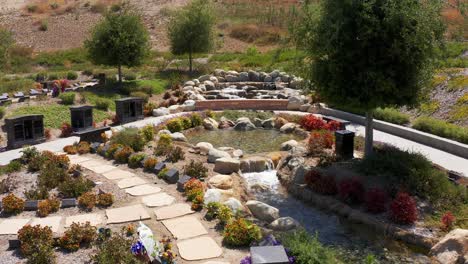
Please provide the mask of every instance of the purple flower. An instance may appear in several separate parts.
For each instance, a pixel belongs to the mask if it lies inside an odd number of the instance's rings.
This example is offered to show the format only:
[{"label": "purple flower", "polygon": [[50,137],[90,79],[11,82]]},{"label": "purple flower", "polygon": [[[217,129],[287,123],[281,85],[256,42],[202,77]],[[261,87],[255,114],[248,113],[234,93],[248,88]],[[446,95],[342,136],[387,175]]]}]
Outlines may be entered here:
[{"label": "purple flower", "polygon": [[137,255],[142,254],[144,251],[144,245],[139,241],[136,242],[136,243],[132,245],[131,250],[132,254]]},{"label": "purple flower", "polygon": [[241,260],[240,263],[241,264],[251,264],[251,257],[249,256],[247,256]]}]

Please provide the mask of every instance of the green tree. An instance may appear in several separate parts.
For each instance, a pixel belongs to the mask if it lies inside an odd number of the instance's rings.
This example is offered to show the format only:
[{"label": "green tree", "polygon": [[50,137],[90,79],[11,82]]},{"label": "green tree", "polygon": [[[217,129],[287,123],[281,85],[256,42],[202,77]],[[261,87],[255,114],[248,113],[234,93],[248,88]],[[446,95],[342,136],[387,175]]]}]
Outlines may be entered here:
[{"label": "green tree", "polygon": [[141,65],[149,52],[149,37],[148,32],[142,22],[141,16],[128,6],[124,5],[119,8],[113,8],[105,14],[104,18],[93,30],[91,38],[84,43],[91,61],[97,64],[112,66],[116,66],[118,70],[119,83],[122,83],[122,66],[133,67]]},{"label": "green tree", "polygon": [[7,29],[0,28],[0,69],[4,68],[7,64],[8,64],[9,60],[10,49],[14,43],[14,41],[10,31],[6,30]]},{"label": "green tree", "polygon": [[189,53],[190,72],[192,72],[192,53],[208,52],[214,45],[214,30],[215,20],[214,11],[210,0],[192,0],[189,4],[177,11],[173,14],[168,25],[168,32],[171,45],[171,49],[172,53],[177,55]]},{"label": "green tree", "polygon": [[380,107],[408,105],[414,105],[417,101],[422,89],[432,75],[434,57],[436,48],[443,40],[444,26],[439,15],[440,7],[437,0],[418,1],[410,0],[336,0],[323,2],[318,11],[319,16],[306,17],[298,31],[305,40],[300,42],[311,58],[308,72],[316,90],[325,101],[337,105],[359,108],[366,111],[366,143],[365,152],[367,157],[372,154],[373,134],[373,109]]}]

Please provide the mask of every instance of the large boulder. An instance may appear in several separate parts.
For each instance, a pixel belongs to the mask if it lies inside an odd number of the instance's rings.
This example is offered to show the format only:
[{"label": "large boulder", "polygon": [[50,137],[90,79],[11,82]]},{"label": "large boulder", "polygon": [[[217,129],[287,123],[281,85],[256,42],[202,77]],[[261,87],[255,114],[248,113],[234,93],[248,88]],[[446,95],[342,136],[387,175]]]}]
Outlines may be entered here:
[{"label": "large boulder", "polygon": [[468,230],[464,229],[455,229],[449,233],[438,242],[435,246],[430,249],[430,255],[435,257],[440,263],[449,264],[468,263]]},{"label": "large boulder", "polygon": [[288,123],[284,125],[280,128],[280,132],[285,133],[290,133],[294,132],[295,128],[296,130],[297,124],[293,123]]},{"label": "large boulder", "polygon": [[233,121],[226,119],[228,118],[222,117],[221,118],[219,124],[219,129],[225,129],[230,128],[235,126],[235,123]]},{"label": "large boulder", "polygon": [[241,171],[245,173],[254,172],[261,172],[272,168],[272,161],[267,158],[258,156],[252,156],[254,157],[250,157],[242,159],[240,163],[240,167]]},{"label": "large boulder", "polygon": [[270,118],[268,119],[267,119],[263,121],[262,122],[261,126],[266,129],[273,129],[275,125],[275,118]]},{"label": "large boulder", "polygon": [[303,103],[303,101],[301,97],[297,96],[294,96],[289,98],[287,108],[289,110],[300,110],[300,108]]},{"label": "large boulder", "polygon": [[215,163],[214,171],[218,173],[225,174],[230,174],[236,172],[238,172],[240,168],[240,161],[236,159],[232,158],[224,157],[216,160]]},{"label": "large boulder", "polygon": [[217,121],[212,118],[205,118],[203,121],[203,125],[205,129],[210,130],[214,130],[218,129],[219,124],[218,123]]},{"label": "large boulder", "polygon": [[268,225],[269,228],[273,230],[283,232],[292,230],[297,228],[300,227],[300,224],[294,219],[290,217],[282,217],[275,220]]},{"label": "large boulder", "polygon": [[243,211],[243,206],[241,202],[235,198],[232,197],[223,203],[223,204],[227,206],[235,213],[239,211]]},{"label": "large boulder", "polygon": [[207,91],[217,90],[216,89],[216,88],[215,84],[211,81],[207,80],[208,81],[204,81],[204,85]]},{"label": "large boulder", "polygon": [[183,103],[184,107],[184,111],[194,111],[196,106],[195,107],[196,102],[193,100],[187,100]]},{"label": "large boulder", "polygon": [[270,223],[279,218],[279,209],[262,202],[254,200],[249,200],[251,201],[247,201],[246,205],[249,209],[253,215],[255,217],[260,220]]},{"label": "large boulder", "polygon": [[184,106],[182,105],[172,105],[168,107],[169,112],[172,113],[178,113],[184,111]]},{"label": "large boulder", "polygon": [[196,144],[196,147],[203,153],[208,153],[212,148],[213,150],[213,145],[211,143],[205,142],[200,142]]},{"label": "large boulder", "polygon": [[235,125],[234,128],[235,130],[242,131],[252,130],[256,129],[256,126],[251,122],[249,118],[243,117],[242,117],[237,120]]},{"label": "large boulder", "polygon": [[153,112],[153,116],[157,117],[162,116],[169,115],[170,113],[169,109],[165,107],[159,107],[161,108],[154,109]]},{"label": "large boulder", "polygon": [[174,141],[187,142],[187,139],[184,134],[183,134],[179,132],[175,132],[175,133],[170,134],[170,136],[172,139]]},{"label": "large boulder", "polygon": [[226,75],[225,78],[227,82],[239,82],[239,77],[234,75]]},{"label": "large boulder", "polygon": [[208,152],[208,162],[211,163],[215,163],[216,161],[217,160],[221,158],[231,158],[230,154],[228,152],[220,150],[214,148],[210,148]]},{"label": "large boulder", "polygon": [[249,74],[246,72],[243,72],[239,73],[239,81],[242,82],[248,82],[249,80]]},{"label": "large boulder", "polygon": [[208,181],[209,186],[219,189],[231,189],[233,185],[233,181],[232,176],[228,175],[225,175],[219,174],[210,178]]},{"label": "large boulder", "polygon": [[298,142],[295,140],[291,140],[287,141],[281,144],[281,150],[286,151],[291,150],[293,148],[298,146]]},{"label": "large boulder", "polygon": [[234,195],[233,191],[231,190],[212,189],[208,189],[205,193],[204,197],[204,201],[205,205],[211,202],[216,202],[221,203],[228,200],[230,198]]}]

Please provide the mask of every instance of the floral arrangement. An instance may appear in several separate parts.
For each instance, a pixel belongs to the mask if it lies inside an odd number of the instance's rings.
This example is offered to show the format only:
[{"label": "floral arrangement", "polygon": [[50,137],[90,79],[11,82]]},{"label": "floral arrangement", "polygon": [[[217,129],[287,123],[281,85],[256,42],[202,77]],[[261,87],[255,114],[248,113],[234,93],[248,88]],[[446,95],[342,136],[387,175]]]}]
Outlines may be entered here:
[{"label": "floral arrangement", "polygon": [[172,251],[172,246],[171,239],[167,237],[162,237],[164,238],[160,240],[160,242],[162,246],[162,251],[160,254],[161,263],[164,264],[175,264],[175,261],[174,261],[177,255]]}]

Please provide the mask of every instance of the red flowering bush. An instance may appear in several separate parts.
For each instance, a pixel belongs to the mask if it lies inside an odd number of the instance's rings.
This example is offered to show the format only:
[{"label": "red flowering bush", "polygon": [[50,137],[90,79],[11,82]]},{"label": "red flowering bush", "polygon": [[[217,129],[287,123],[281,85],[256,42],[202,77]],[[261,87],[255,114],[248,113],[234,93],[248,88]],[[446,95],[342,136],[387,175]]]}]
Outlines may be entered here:
[{"label": "red flowering bush", "polygon": [[329,122],[325,125],[325,128],[330,131],[336,131],[341,129],[341,123],[337,121],[333,120]]},{"label": "red flowering bush", "polygon": [[417,211],[416,202],[408,193],[403,192],[399,192],[396,196],[396,198],[391,202],[390,207],[390,217],[393,222],[400,224],[410,224],[414,223],[417,219],[418,215]]},{"label": "red flowering bush", "polygon": [[61,133],[60,137],[64,138],[65,137],[69,137],[72,133],[73,131],[71,125],[68,123],[63,123],[61,127]]},{"label": "red flowering bush", "polygon": [[322,176],[319,181],[316,182],[314,190],[315,191],[321,194],[328,195],[333,195],[337,194],[338,191],[336,181],[334,177],[332,176]]},{"label": "red flowering bush", "polygon": [[314,189],[314,185],[322,178],[322,176],[320,172],[316,170],[311,170],[307,172],[304,177],[305,182],[307,185],[309,187],[313,189]]},{"label": "red flowering bush", "polygon": [[321,130],[326,128],[326,122],[319,118],[314,115],[310,114],[303,117],[302,118],[300,121],[300,125],[306,130],[310,131],[315,130]]},{"label": "red flowering bush", "polygon": [[332,148],[334,142],[334,138],[332,133],[327,131],[318,131],[316,132],[312,132],[309,137],[308,142],[308,149],[311,154],[319,153],[323,152],[324,149],[328,149]]},{"label": "red flowering bush", "polygon": [[442,226],[442,230],[446,231],[450,231],[453,227],[453,226],[456,221],[456,219],[454,215],[450,212],[447,212],[442,216],[441,220]]},{"label": "red flowering bush", "polygon": [[354,178],[349,178],[345,179],[340,182],[338,187],[339,191],[339,195],[341,199],[350,204],[356,204],[360,203],[364,200],[364,196],[365,190],[363,185],[360,179],[353,177]]},{"label": "red flowering bush", "polygon": [[385,211],[386,210],[385,206],[387,201],[387,195],[383,189],[379,188],[371,188],[366,192],[365,199],[366,207],[369,212],[374,213],[380,213]]}]

